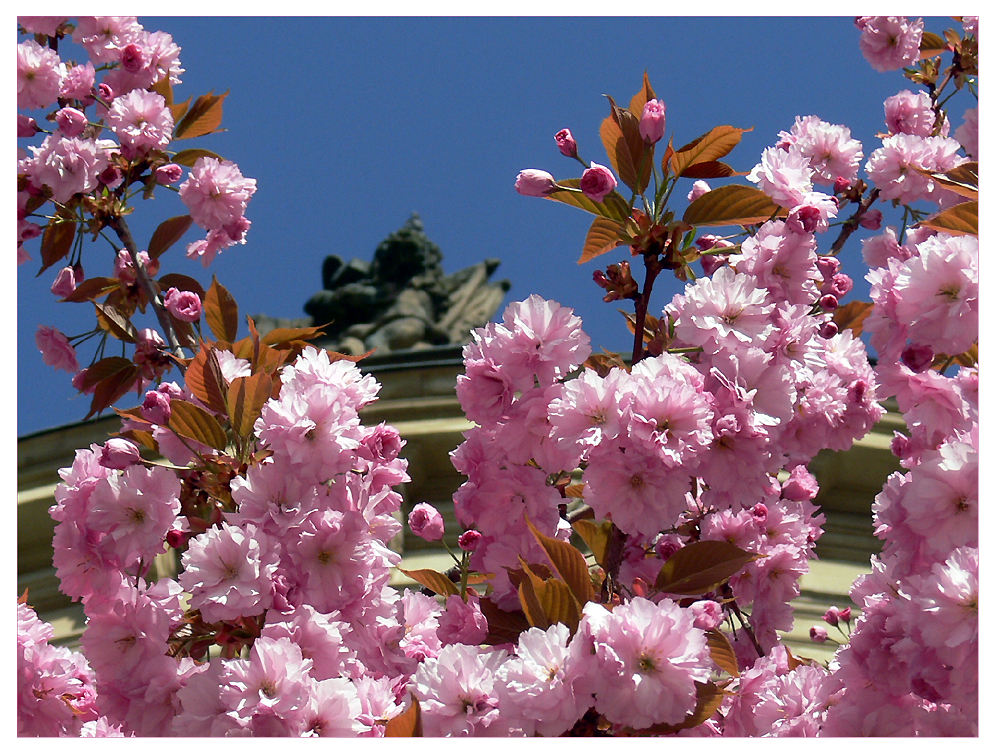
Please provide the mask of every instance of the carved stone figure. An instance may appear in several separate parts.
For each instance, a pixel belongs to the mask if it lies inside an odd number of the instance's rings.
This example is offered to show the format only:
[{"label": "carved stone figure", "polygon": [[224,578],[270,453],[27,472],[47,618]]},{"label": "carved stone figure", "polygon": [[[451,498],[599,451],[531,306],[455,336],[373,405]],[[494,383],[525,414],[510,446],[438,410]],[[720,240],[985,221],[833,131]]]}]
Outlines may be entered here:
[{"label": "carved stone figure", "polygon": [[348,262],[336,255],[327,256],[322,267],[323,289],[312,296],[303,307],[309,318],[293,320],[254,316],[255,324],[262,335],[275,328],[325,325],[325,338],[314,340],[318,345],[353,355],[362,354],[374,348],[380,353],[450,344],[461,345],[471,340],[471,329],[483,326],[494,317],[511,285],[508,280],[489,281],[501,261],[489,259],[449,275],[443,274],[442,251],[426,235],[418,215],[414,213],[402,227],[379,244],[370,263],[356,258]]}]

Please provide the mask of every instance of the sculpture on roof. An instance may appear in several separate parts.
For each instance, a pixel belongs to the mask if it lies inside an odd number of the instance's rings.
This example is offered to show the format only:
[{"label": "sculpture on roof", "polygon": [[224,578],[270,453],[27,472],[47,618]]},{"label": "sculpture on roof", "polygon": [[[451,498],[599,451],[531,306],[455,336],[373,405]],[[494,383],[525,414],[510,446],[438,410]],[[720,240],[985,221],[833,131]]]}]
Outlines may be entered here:
[{"label": "sculpture on roof", "polygon": [[255,316],[254,321],[262,335],[272,328],[294,325],[324,326],[325,338],[315,342],[325,347],[356,356],[376,348],[377,354],[451,344],[463,344],[471,340],[471,329],[486,325],[496,313],[510,287],[509,280],[489,281],[501,261],[490,259],[448,275],[443,272],[441,249],[428,238],[418,215],[414,213],[401,227],[378,245],[371,262],[355,258],[346,262],[337,255],[328,255],[322,265],[322,288],[305,303],[304,310],[311,318],[304,321],[283,321],[265,316]]}]

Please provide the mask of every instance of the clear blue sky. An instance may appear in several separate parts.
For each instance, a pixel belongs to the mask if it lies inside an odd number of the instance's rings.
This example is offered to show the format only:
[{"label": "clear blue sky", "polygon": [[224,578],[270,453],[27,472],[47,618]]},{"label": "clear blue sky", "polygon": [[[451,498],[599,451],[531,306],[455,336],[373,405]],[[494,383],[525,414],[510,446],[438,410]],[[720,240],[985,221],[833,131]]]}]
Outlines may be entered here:
[{"label": "clear blue sky", "polygon": [[[369,259],[376,245],[417,211],[430,238],[442,248],[446,273],[494,256],[503,261],[496,276],[513,282],[507,302],[536,293],[577,309],[596,349],[623,350],[631,348],[622,318],[591,279],[594,270],[627,256],[624,248],[585,265],[576,263],[591,217],[576,208],[517,195],[512,186],[520,168],[547,169],[559,179],[580,176],[579,164],[558,154],[552,135],[565,126],[574,132],[584,159],[607,163],[597,130],[608,109],[605,92],[625,106],[640,86],[644,69],[667,108],[667,131],[680,146],[720,123],[754,129],[725,161],[747,171],[799,114],[849,126],[868,152],[881,145],[874,134],[884,129],[883,99],[911,86],[899,72],[878,74],[862,59],[852,18],[167,18],[139,17],[146,29],[167,31],[182,48],[183,82],[176,90],[178,100],[228,89],[222,133],[183,143],[212,150],[236,162],[259,186],[246,214],[253,223],[246,245],[227,249],[207,271],[183,256],[183,244],[197,238],[197,228],[162,258],[163,271],[191,274],[207,286],[214,272],[246,312],[299,318],[304,301],[321,288],[320,267],[326,254]],[[32,339],[39,322],[75,334],[92,327],[92,312],[83,305],[59,305],[48,290],[57,268],[35,278],[39,265],[38,240],[28,245],[34,261],[17,269],[17,433],[21,435],[83,418],[90,397],[75,397],[66,374],[45,367]],[[185,213],[178,197],[163,190],[153,202],[139,203],[131,228],[142,246],[162,219]],[[101,242],[88,246],[84,264],[88,275],[108,275],[112,251]],[[858,240],[853,238],[842,254],[861,296],[868,295]],[[660,310],[680,285],[665,277],[652,310]],[[960,126],[969,96],[951,105],[953,127]],[[938,33],[954,24],[948,19],[925,18],[925,29]],[[899,224],[898,212],[880,205],[890,223]],[[820,236],[821,251],[832,243],[836,230]]]}]

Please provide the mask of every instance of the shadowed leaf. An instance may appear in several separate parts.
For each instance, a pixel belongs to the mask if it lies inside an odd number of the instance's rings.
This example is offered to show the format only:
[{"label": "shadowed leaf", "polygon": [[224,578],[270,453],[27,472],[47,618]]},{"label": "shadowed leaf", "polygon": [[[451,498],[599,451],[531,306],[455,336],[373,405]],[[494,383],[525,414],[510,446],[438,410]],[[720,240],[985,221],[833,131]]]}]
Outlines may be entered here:
[{"label": "shadowed leaf", "polygon": [[686,178],[696,179],[713,179],[747,175],[749,172],[739,172],[724,162],[718,161],[710,161],[694,164],[686,168],[682,176]]},{"label": "shadowed leaf", "polygon": [[212,151],[205,149],[196,148],[183,150],[172,157],[171,162],[191,168],[192,168],[200,157],[211,158],[222,161],[222,157]]},{"label": "shadowed leaf", "polygon": [[624,227],[620,223],[601,216],[597,216],[588,231],[581,256],[577,264],[582,264],[594,258],[604,254],[625,243],[618,236],[618,232]]},{"label": "shadowed leaf", "polygon": [[978,236],[978,201],[967,201],[940,212],[923,221],[919,222],[918,226],[923,226],[954,235],[971,235]]},{"label": "shadowed leaf", "polygon": [[[604,198],[601,203],[597,203],[585,196],[582,192],[568,191],[557,191],[545,197],[546,199],[564,203],[584,210],[593,214],[617,221],[623,221],[632,214],[627,203],[620,193],[614,191]],[[565,187],[579,189],[580,181],[579,177],[565,180],[558,181],[557,184]]]},{"label": "shadowed leaf", "polygon": [[150,432],[135,429],[118,433],[119,436],[129,439],[136,443],[141,447],[155,453],[159,453],[159,448],[157,443]]},{"label": "shadowed leaf", "polygon": [[40,251],[42,262],[42,266],[37,275],[41,275],[44,271],[66,257],[72,247],[76,234],[76,223],[72,221],[64,221],[59,215],[49,221],[43,232]]},{"label": "shadowed leaf", "polygon": [[137,367],[129,363],[130,367],[120,367],[96,384],[92,399],[90,410],[85,418],[89,418],[115,403],[140,381],[140,373]]},{"label": "shadowed leaf", "polygon": [[94,302],[99,325],[101,328],[120,340],[130,343],[136,343],[138,333],[131,321],[125,317],[113,306]]},{"label": "shadowed leaf", "polygon": [[185,375],[185,385],[197,398],[214,411],[223,414],[227,413],[227,405],[225,393],[226,383],[213,350],[202,344],[201,348],[188,365]]},{"label": "shadowed leaf", "polygon": [[851,330],[855,338],[860,338],[864,321],[870,314],[874,306],[873,302],[867,302],[855,300],[838,307],[833,316],[833,321],[841,332],[847,330]]},{"label": "shadowed leaf", "polygon": [[120,287],[120,283],[117,278],[107,277],[94,277],[86,279],[80,283],[72,293],[59,301],[66,302],[81,302],[90,301],[103,296]]},{"label": "shadowed leaf", "polygon": [[565,623],[573,635],[576,631],[582,614],[582,607],[567,584],[558,578],[543,580],[533,572],[525,561],[521,559],[522,568],[526,576],[519,587],[519,596],[525,615],[532,626],[546,629],[557,622]]},{"label": "shadowed leaf", "polygon": [[227,289],[219,283],[214,275],[212,283],[204,298],[204,315],[214,335],[221,341],[229,343],[233,342],[238,332],[239,316],[237,303]]},{"label": "shadowed leaf", "polygon": [[583,555],[570,543],[544,535],[526,518],[529,529],[542,547],[550,564],[549,566],[570,589],[573,595],[581,606],[593,599],[594,593],[589,574],[589,568]]},{"label": "shadowed leaf", "polygon": [[610,165],[619,175],[623,183],[635,192],[643,192],[648,185],[651,173],[652,159],[652,148],[644,142],[639,132],[639,119],[628,110],[618,107],[613,98],[607,96],[611,106],[611,114],[601,123],[600,136],[607,152]]},{"label": "shadowed leaf", "polygon": [[760,556],[741,549],[727,542],[707,540],[686,545],[672,555],[662,567],[654,585],[655,590],[682,596],[695,596],[709,592],[726,582],[745,565]]},{"label": "shadowed leaf", "polygon": [[509,612],[502,610],[491,600],[483,597],[479,599],[480,608],[488,623],[489,633],[484,643],[491,645],[510,643],[517,643],[520,634],[531,627],[529,622],[521,612]]},{"label": "shadowed leaf", "polygon": [[195,404],[178,399],[171,401],[171,413],[167,426],[183,438],[189,438],[203,444],[220,451],[225,450],[228,443],[225,433],[218,420],[210,413]]},{"label": "shadowed leaf", "polygon": [[573,529],[578,533],[593,553],[598,565],[604,566],[607,547],[611,534],[612,525],[611,521],[604,521],[600,525],[589,519],[583,519],[572,524]]},{"label": "shadowed leaf", "polygon": [[670,160],[670,168],[672,173],[679,176],[691,177],[687,170],[694,165],[716,161],[730,152],[740,142],[743,133],[749,132],[753,129],[742,129],[726,125],[714,127],[715,128],[677,150]]},{"label": "shadowed leaf", "polygon": [[263,407],[271,395],[273,383],[271,375],[262,371],[250,376],[234,378],[228,387],[228,412],[234,430],[242,439],[252,435],[255,421],[260,415]]},{"label": "shadowed leaf", "polygon": [[920,52],[920,59],[925,59],[939,55],[947,51],[948,47],[946,40],[936,34],[929,32],[923,31],[919,48]]},{"label": "shadowed leaf", "polygon": [[179,240],[194,222],[189,214],[170,218],[161,223],[154,232],[149,242],[148,253],[151,258],[158,258],[168,249]]},{"label": "shadowed leaf", "polygon": [[131,360],[121,357],[106,357],[87,367],[80,384],[80,390],[85,391],[95,386],[101,381],[114,376],[125,370],[133,371],[135,367]]},{"label": "shadowed leaf", "polygon": [[321,327],[306,327],[302,328],[276,328],[267,333],[261,340],[261,345],[274,346],[279,346],[294,341],[303,341],[315,338],[321,334]]},{"label": "shadowed leaf", "polygon": [[222,104],[229,92],[219,95],[211,93],[198,97],[176,125],[174,131],[174,140],[196,137],[216,131],[221,123],[222,119]]},{"label": "shadowed leaf", "polygon": [[747,185],[732,184],[719,187],[704,194],[691,203],[686,210],[683,217],[684,222],[693,226],[709,226],[750,225],[765,222],[777,216],[787,216],[787,209],[779,207],[765,194],[761,190]]},{"label": "shadowed leaf", "polygon": [[652,88],[648,77],[648,73],[644,70],[642,88],[635,94],[630,102],[629,110],[636,119],[640,121],[646,102],[656,99],[656,95]]},{"label": "shadowed leaf", "polygon": [[446,597],[460,594],[454,583],[443,574],[437,571],[430,569],[424,569],[412,571],[399,568],[400,572],[438,594]]},{"label": "shadowed leaf", "polygon": [[155,280],[160,289],[165,293],[169,288],[174,287],[181,291],[190,291],[196,293],[204,301],[206,294],[204,289],[197,280],[187,275],[175,273],[169,273]]},{"label": "shadowed leaf", "polygon": [[716,628],[706,631],[706,637],[711,657],[719,669],[734,677],[739,677],[740,671],[736,655],[732,645],[723,633]]}]

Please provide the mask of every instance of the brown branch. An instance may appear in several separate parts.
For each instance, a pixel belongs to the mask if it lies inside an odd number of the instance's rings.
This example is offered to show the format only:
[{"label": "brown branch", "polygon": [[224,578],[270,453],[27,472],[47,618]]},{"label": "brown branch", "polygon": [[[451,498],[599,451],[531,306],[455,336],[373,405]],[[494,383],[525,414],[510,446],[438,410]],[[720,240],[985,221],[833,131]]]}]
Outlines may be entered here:
[{"label": "brown branch", "polygon": [[850,235],[860,227],[860,217],[868,211],[878,197],[880,192],[879,188],[874,188],[867,198],[861,200],[857,209],[853,215],[844,223],[838,236],[831,248],[829,255],[837,255],[842,249]]}]

